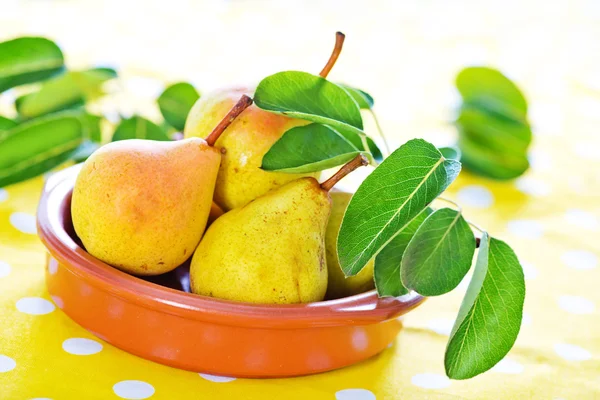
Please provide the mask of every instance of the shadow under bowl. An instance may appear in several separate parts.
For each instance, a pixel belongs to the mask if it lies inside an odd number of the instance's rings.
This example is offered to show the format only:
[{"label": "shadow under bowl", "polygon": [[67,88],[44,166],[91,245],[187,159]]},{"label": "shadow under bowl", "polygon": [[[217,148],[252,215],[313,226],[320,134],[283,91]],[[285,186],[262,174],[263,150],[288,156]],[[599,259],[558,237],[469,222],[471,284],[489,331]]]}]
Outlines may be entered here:
[{"label": "shadow under bowl", "polygon": [[80,166],[74,166],[51,176],[46,183],[38,208],[37,219],[39,236],[47,248],[46,283],[53,300],[69,317],[99,338],[132,354],[166,365],[192,371],[234,377],[287,377],[317,373],[347,366],[368,358],[384,350],[395,338],[402,326],[398,318],[420,304],[425,299],[414,293],[395,298],[379,298],[374,290],[361,294],[340,299],[305,304],[283,305],[261,305],[221,300],[189,293],[188,267],[184,265],[165,275],[144,279],[127,274],[93,257],[84,250],[73,229],[70,208],[72,190]]}]

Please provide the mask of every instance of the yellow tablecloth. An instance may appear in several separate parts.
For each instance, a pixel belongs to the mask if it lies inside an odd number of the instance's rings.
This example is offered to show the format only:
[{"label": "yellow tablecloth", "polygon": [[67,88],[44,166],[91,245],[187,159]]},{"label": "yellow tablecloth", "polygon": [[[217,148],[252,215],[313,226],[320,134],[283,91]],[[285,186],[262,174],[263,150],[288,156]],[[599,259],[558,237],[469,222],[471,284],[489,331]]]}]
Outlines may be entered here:
[{"label": "yellow tablecloth", "polygon": [[[316,2],[234,1],[4,1],[0,7],[0,40],[23,34],[42,34],[56,39],[66,52],[68,65],[79,67],[97,63],[115,65],[120,69],[122,93],[109,97],[97,105],[107,116],[139,112],[156,119],[158,115],[153,99],[167,81],[191,80],[204,90],[234,82],[255,81],[270,73],[286,69],[318,71],[329,54],[335,29],[347,33],[346,47],[331,76],[371,91],[383,126],[395,145],[418,136],[442,145],[456,136],[449,122],[456,99],[452,78],[463,65],[484,63],[498,67],[518,82],[528,96],[535,137],[531,152],[532,169],[515,182],[499,183],[462,173],[448,194],[464,206],[467,217],[512,245],[525,266],[527,293],[522,331],[513,350],[495,369],[469,381],[450,381],[443,376],[443,350],[466,285],[441,298],[431,299],[405,318],[405,328],[390,349],[359,365],[310,377],[268,380],[224,379],[173,369],[135,357],[115,348],[85,331],[54,306],[44,284],[44,249],[36,235],[34,217],[43,177],[0,190],[0,399],[114,399],[125,398],[176,399],[322,399],[354,400],[431,398],[550,399],[600,399],[600,265],[600,5],[595,0],[563,2],[535,1],[472,2],[414,1]],[[0,95],[0,113],[10,114],[14,93]]]}]

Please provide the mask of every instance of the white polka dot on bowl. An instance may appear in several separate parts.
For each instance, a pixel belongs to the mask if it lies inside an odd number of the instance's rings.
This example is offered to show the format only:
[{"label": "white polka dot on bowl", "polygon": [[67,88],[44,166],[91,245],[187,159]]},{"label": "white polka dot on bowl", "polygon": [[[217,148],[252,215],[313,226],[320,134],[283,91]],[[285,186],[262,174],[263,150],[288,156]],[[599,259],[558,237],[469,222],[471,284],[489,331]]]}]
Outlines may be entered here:
[{"label": "white polka dot on bowl", "polygon": [[450,386],[451,382],[446,376],[438,374],[430,373],[424,373],[420,374],[414,375],[411,379],[412,384],[419,387],[427,389],[442,389]]},{"label": "white polka dot on bowl", "polygon": [[483,209],[488,208],[492,206],[494,202],[494,198],[491,192],[486,188],[482,186],[478,185],[470,185],[464,187],[458,191],[457,196],[459,204],[475,208],[479,208]]},{"label": "white polka dot on bowl", "polygon": [[45,299],[37,297],[25,297],[17,301],[16,304],[17,309],[21,312],[32,315],[42,315],[50,313],[56,309],[53,303]]},{"label": "white polka dot on bowl", "polygon": [[560,308],[569,313],[574,314],[592,314],[595,310],[595,304],[591,301],[581,296],[563,295],[558,298],[558,304]]},{"label": "white polka dot on bowl", "polygon": [[575,269],[583,270],[587,270],[596,268],[598,261],[597,256],[593,253],[588,251],[582,250],[571,250],[564,252],[561,256],[561,260],[567,267]]},{"label": "white polka dot on bowl", "polygon": [[571,344],[563,343],[559,343],[554,345],[554,349],[555,353],[565,360],[570,361],[585,361],[591,359],[591,353],[587,350],[579,346]]},{"label": "white polka dot on bowl", "polygon": [[70,354],[75,355],[90,355],[95,354],[101,351],[103,347],[99,342],[90,339],[82,338],[71,338],[66,340],[62,343],[62,347],[64,351]]},{"label": "white polka dot on bowl", "polygon": [[335,400],[375,400],[376,396],[370,391],[365,389],[356,389],[346,389],[335,392]]},{"label": "white polka dot on bowl", "polygon": [[212,382],[221,383],[225,383],[230,382],[236,380],[236,378],[232,377],[221,376],[208,374],[199,373],[200,376],[204,379]]},{"label": "white polka dot on bowl", "polygon": [[153,386],[145,382],[136,380],[126,380],[117,383],[113,386],[113,390],[116,395],[124,399],[133,400],[137,400],[146,399],[152,396],[156,392]]}]

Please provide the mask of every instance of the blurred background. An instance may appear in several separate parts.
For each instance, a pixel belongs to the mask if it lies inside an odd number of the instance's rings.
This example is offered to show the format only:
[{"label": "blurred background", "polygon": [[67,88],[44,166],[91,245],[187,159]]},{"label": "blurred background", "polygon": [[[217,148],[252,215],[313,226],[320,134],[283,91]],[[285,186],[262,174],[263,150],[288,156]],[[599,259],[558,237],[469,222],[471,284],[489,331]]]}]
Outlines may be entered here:
[{"label": "blurred background", "polygon": [[[23,35],[41,35],[57,41],[65,54],[67,67],[77,69],[93,66],[116,67],[120,77],[108,86],[109,94],[91,106],[111,120],[138,114],[159,122],[156,99],[168,84],[179,81],[192,82],[201,94],[229,84],[256,83],[269,74],[283,70],[320,71],[330,54],[336,30],[346,33],[345,47],[329,78],[366,90],[373,95],[379,120],[394,149],[410,138],[422,137],[440,146],[456,142],[457,133],[452,123],[461,100],[454,83],[457,72],[468,65],[485,65],[497,68],[517,84],[529,102],[528,114],[534,136],[529,152],[531,168],[517,180],[498,182],[464,172],[449,190],[449,197],[460,201],[468,218],[511,244],[523,263],[528,291],[522,330],[507,364],[470,382],[453,382],[448,393],[479,398],[494,394],[504,384],[528,398],[592,398],[600,369],[597,310],[600,306],[598,254],[600,204],[600,0],[561,1],[451,1],[268,1],[256,0],[170,1],[3,0],[0,9],[0,41]],[[348,380],[379,393],[401,393],[415,373],[426,370],[443,376],[442,355],[447,336],[466,286],[440,299],[432,299],[406,320],[407,330],[399,336],[395,358],[385,355],[355,368],[289,382],[298,387],[337,387]],[[18,93],[12,90],[0,95],[0,115],[15,116],[13,104]],[[578,346],[580,365],[557,350],[557,342]],[[361,373],[376,366],[376,378]],[[34,213],[35,200],[27,204]]]}]

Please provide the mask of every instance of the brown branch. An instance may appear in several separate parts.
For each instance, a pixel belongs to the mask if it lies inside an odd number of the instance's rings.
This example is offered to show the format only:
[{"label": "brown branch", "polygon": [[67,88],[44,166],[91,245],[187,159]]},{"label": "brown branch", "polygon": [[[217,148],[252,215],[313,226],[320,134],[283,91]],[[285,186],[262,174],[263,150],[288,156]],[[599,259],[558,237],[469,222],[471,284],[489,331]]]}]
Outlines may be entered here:
[{"label": "brown branch", "polygon": [[328,191],[332,189],[334,185],[351,172],[361,166],[365,166],[369,164],[368,160],[364,155],[360,154],[343,166],[337,172],[324,182],[320,185],[323,190]]},{"label": "brown branch", "polygon": [[205,139],[209,146],[213,146],[220,136],[226,129],[244,110],[250,106],[253,102],[252,98],[246,95],[242,95],[240,99],[227,114],[221,121]]},{"label": "brown branch", "polygon": [[326,78],[331,70],[335,64],[341,52],[344,43],[345,35],[340,32],[336,32],[336,39],[335,46],[329,59],[327,63],[320,73],[319,75],[324,78]]}]

